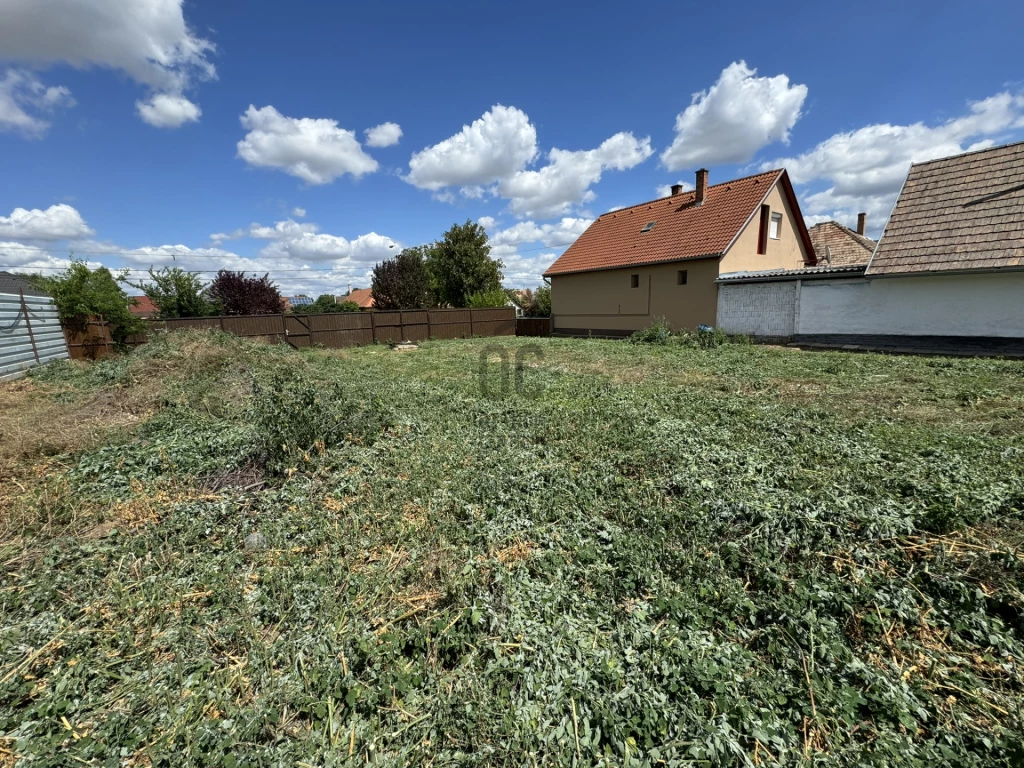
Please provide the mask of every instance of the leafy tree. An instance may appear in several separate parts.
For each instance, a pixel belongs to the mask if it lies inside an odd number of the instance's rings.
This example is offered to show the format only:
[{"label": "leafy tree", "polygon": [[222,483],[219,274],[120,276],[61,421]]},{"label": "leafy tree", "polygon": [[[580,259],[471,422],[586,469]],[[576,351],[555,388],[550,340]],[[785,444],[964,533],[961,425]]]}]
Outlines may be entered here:
[{"label": "leafy tree", "polygon": [[454,225],[445,233],[443,239],[429,249],[426,264],[432,287],[439,304],[457,307],[466,307],[469,295],[501,289],[503,262],[490,258],[490,248],[484,228],[468,220],[464,225]]},{"label": "leafy tree", "polygon": [[265,273],[264,277],[248,276],[243,272],[221,270],[208,288],[208,294],[211,300],[217,304],[224,315],[242,315],[273,314],[282,312],[282,298],[278,289]]},{"label": "leafy tree", "polygon": [[74,260],[62,274],[54,276],[33,275],[28,278],[33,284],[53,297],[60,320],[69,323],[80,322],[90,316],[98,316],[111,324],[111,335],[115,342],[122,343],[131,335],[142,330],[143,324],[140,319],[131,314],[129,299],[119,284],[119,279],[126,277],[124,272],[116,279],[106,267],[91,270],[84,261]]},{"label": "leafy tree", "polygon": [[348,301],[338,302],[334,296],[330,294],[321,294],[311,305],[299,308],[301,312],[310,313],[332,313],[360,311],[359,305],[353,301]]},{"label": "leafy tree", "polygon": [[549,317],[551,314],[551,287],[548,285],[542,285],[532,292],[532,300],[527,311],[528,315],[534,317]]},{"label": "leafy tree", "polygon": [[510,299],[509,293],[500,288],[491,290],[476,292],[468,297],[466,305],[471,308],[478,308],[501,307],[507,306]]},{"label": "leafy tree", "polygon": [[428,246],[417,246],[405,249],[394,258],[383,261],[374,267],[372,281],[372,293],[375,309],[384,310],[418,309],[430,306],[432,302],[430,279],[425,263]]},{"label": "leafy tree", "polygon": [[159,271],[152,268],[148,270],[150,282],[133,283],[125,281],[128,285],[143,291],[157,308],[159,319],[195,317],[201,317],[214,314],[215,308],[212,302],[206,297],[206,287],[197,273],[188,272],[178,267],[165,267]]}]

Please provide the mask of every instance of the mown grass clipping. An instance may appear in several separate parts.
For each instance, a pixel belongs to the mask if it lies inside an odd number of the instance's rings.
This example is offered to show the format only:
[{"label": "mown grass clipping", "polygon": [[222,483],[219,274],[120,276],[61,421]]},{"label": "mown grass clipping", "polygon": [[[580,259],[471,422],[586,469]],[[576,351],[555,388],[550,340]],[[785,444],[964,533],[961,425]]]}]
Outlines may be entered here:
[{"label": "mown grass clipping", "polygon": [[[799,352],[745,345],[632,344],[598,340],[516,339],[427,342],[411,353],[381,347],[297,352],[209,332],[164,335],[126,356],[90,364],[55,364],[0,388],[0,486],[0,766],[544,766],[1020,766],[1024,760],[1024,548],[1024,363]],[[498,343],[518,372],[502,379],[493,353],[487,397],[480,386],[481,355]]]}]

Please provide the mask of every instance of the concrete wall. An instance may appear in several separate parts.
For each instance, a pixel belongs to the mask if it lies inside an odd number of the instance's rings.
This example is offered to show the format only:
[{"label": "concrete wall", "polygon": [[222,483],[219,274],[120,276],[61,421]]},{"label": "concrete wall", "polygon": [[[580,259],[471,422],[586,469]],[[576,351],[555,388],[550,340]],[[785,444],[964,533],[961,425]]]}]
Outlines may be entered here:
[{"label": "concrete wall", "polygon": [[796,333],[795,314],[798,281],[736,284],[723,284],[719,286],[717,325],[728,333],[764,337],[791,337]]},{"label": "concrete wall", "polygon": [[830,335],[1024,338],[1024,272],[880,278],[843,278],[719,285],[718,325],[729,333],[742,333],[754,336]]},{"label": "concrete wall", "polygon": [[798,334],[859,334],[1004,337],[1024,338],[1024,272],[1006,272],[953,275],[811,281],[804,281],[800,297]]},{"label": "concrete wall", "polygon": [[[553,331],[631,332],[649,326],[655,318],[664,317],[676,329],[693,328],[701,324],[714,325],[717,308],[718,258],[675,262],[644,267],[634,267],[551,277]],[[687,270],[687,285],[678,285],[678,270]],[[631,288],[631,275],[639,275],[639,287]]]},{"label": "concrete wall", "polygon": [[766,254],[758,254],[757,249],[760,224],[760,210],[756,212],[731,247],[721,259],[720,270],[722,274],[741,271],[754,271],[772,269],[799,269],[805,266],[807,255],[803,241],[799,236],[794,223],[793,212],[777,184],[765,200],[772,212],[783,214],[780,231],[780,238],[776,240],[767,238]]}]

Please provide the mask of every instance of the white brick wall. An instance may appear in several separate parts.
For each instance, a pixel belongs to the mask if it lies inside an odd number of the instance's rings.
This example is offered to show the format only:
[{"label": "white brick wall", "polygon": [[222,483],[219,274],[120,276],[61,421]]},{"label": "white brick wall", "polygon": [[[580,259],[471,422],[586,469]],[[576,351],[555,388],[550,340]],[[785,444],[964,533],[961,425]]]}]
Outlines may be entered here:
[{"label": "white brick wall", "polygon": [[717,322],[719,327],[728,333],[755,336],[786,337],[794,335],[796,322],[798,289],[798,281],[748,283],[736,285],[720,284],[718,293]]}]

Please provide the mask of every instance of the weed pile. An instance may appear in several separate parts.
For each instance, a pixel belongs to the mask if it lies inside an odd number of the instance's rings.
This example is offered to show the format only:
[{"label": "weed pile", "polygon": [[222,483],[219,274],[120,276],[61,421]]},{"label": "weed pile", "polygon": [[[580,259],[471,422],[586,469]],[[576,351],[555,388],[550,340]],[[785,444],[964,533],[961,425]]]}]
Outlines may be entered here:
[{"label": "weed pile", "polygon": [[633,344],[651,344],[684,346],[705,349],[711,349],[719,347],[726,343],[749,344],[749,338],[742,335],[730,336],[720,329],[707,326],[700,326],[695,330],[674,331],[665,318],[656,318],[650,325],[631,334],[627,339]]},{"label": "weed pile", "polygon": [[0,544],[0,765],[197,766],[331,765],[1016,766],[1024,762],[1024,483],[1023,368],[1020,363],[798,353],[729,344],[712,349],[588,340],[507,340],[540,345],[543,361],[527,370],[531,396],[482,397],[478,354],[495,340],[427,342],[410,354],[379,347],[301,353],[213,333],[170,334],[114,361],[43,367],[26,387],[56,411],[113,397],[141,415],[63,452],[24,455],[18,489],[0,516],[8,534]]}]

